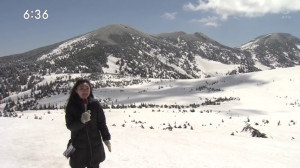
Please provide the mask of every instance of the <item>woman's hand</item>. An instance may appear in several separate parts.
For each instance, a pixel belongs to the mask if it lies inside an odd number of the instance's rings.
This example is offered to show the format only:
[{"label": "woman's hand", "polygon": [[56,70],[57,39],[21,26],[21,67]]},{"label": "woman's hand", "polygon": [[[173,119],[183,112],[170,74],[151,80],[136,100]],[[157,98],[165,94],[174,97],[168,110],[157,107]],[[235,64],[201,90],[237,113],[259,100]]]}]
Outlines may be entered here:
[{"label": "woman's hand", "polygon": [[81,122],[84,124],[89,121],[92,119],[90,119],[91,115],[90,113],[91,113],[89,109],[88,111],[87,111],[83,113],[82,112],[81,118]]}]

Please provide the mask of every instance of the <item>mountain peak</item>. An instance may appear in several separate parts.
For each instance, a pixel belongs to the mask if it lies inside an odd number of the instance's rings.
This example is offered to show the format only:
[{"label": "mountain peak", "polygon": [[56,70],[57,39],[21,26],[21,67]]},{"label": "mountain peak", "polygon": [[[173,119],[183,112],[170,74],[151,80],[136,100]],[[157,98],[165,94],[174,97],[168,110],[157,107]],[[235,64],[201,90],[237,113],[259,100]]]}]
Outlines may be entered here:
[{"label": "mountain peak", "polygon": [[281,43],[287,41],[293,40],[297,38],[287,33],[270,33],[272,34],[263,35],[256,38],[256,39],[261,41],[261,42],[265,44],[268,43],[270,43],[268,44],[278,42]]},{"label": "mountain peak", "polygon": [[90,34],[94,39],[99,40],[103,42],[105,42],[109,44],[117,44],[119,43],[112,39],[112,36],[117,36],[130,35],[134,35],[142,37],[145,37],[153,39],[153,36],[147,33],[143,32],[140,31],[129,26],[121,24],[112,24],[104,27],[102,27],[91,32],[90,33]]},{"label": "mountain peak", "polygon": [[285,44],[287,42],[300,42],[300,39],[287,33],[269,33],[271,34],[267,34],[256,37],[255,39],[251,41],[246,44],[245,44],[241,47],[254,43],[264,45],[268,45],[276,43]]},{"label": "mountain peak", "polygon": [[110,24],[112,25],[108,25],[100,28],[93,31],[91,32],[94,33],[104,33],[102,32],[108,33],[112,33],[117,34],[115,33],[121,34],[125,32],[141,32],[129,26],[121,24]]},{"label": "mountain peak", "polygon": [[246,50],[252,53],[254,60],[258,61],[264,65],[272,68],[279,67],[287,67],[297,65],[300,59],[300,39],[287,33],[270,33],[272,34],[267,34],[259,36],[253,40],[245,44],[240,47],[242,50]]},{"label": "mountain peak", "polygon": [[269,33],[271,34],[267,34],[259,36],[247,43],[241,46],[240,48],[244,49],[253,48],[256,46],[261,45],[282,45],[293,45],[297,44],[300,45],[300,39],[287,33]]}]

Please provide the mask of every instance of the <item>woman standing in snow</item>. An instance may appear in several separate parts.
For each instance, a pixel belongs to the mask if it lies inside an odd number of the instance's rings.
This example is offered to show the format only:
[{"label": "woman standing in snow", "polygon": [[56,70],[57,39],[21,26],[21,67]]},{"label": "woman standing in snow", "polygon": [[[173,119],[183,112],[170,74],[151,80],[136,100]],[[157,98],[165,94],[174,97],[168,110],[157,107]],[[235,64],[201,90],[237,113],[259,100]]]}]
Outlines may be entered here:
[{"label": "woman standing in snow", "polygon": [[72,89],[67,103],[65,116],[67,128],[71,131],[71,140],[72,144],[76,150],[70,157],[70,166],[73,168],[99,168],[99,164],[105,160],[105,152],[104,147],[102,141],[102,139],[110,152],[111,152],[111,146],[110,141],[111,137],[108,129],[106,123],[106,119],[102,108],[99,102],[95,100],[92,92],[92,88],[89,80],[83,79],[79,79],[75,84]]}]

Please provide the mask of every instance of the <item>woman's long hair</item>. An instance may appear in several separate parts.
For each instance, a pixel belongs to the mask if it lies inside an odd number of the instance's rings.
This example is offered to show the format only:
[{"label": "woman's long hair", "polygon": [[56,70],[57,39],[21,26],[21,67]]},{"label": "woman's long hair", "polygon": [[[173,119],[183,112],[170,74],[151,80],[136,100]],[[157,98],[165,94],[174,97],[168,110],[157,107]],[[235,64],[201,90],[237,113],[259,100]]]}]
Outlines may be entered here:
[{"label": "woman's long hair", "polygon": [[71,90],[70,96],[67,102],[67,107],[71,101],[75,101],[80,99],[79,95],[76,92],[77,87],[82,84],[85,83],[87,83],[89,85],[90,89],[90,94],[88,98],[88,99],[90,98],[94,98],[92,91],[92,86],[89,80],[87,79],[78,79],[75,84]]}]

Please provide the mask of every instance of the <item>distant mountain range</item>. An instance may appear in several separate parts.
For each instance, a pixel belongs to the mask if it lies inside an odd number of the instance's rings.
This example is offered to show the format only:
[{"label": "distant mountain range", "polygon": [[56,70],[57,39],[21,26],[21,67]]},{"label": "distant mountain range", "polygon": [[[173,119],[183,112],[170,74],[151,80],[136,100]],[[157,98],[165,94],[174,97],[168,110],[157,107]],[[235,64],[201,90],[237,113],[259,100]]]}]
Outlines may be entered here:
[{"label": "distant mountain range", "polygon": [[281,33],[277,33],[260,36],[238,48],[233,48],[223,45],[201,33],[188,34],[184,32],[167,33],[152,35],[145,33],[125,25],[120,25],[116,24],[106,26],[80,36],[58,43],[33,50],[20,54],[3,57],[0,58],[1,76],[3,76],[7,69],[16,69],[19,73],[25,70],[34,73],[76,73],[80,72],[97,73],[101,73],[105,72],[105,68],[110,69],[109,65],[110,59],[114,60],[115,66],[114,72],[110,71],[112,73],[145,77],[162,78],[201,78],[211,74],[206,73],[206,69],[200,65],[202,59],[218,62],[227,65],[236,65],[226,73],[231,74],[242,72],[247,72],[282,67],[290,67],[296,65],[300,60],[300,39],[289,34]]},{"label": "distant mountain range", "polygon": [[207,70],[207,66],[202,66],[202,61],[207,61],[216,62],[228,67],[226,72],[221,75],[249,72],[282,67],[290,67],[298,64],[300,60],[300,39],[289,34],[281,33],[275,33],[260,36],[253,40],[237,48],[233,48],[223,45],[201,33],[188,34],[184,32],[176,32],[153,35],[145,33],[131,27],[124,25],[115,24],[106,26],[82,35],[58,43],[43,47],[20,54],[0,57],[0,77],[9,77],[13,74],[28,73],[34,74],[59,73],[102,73],[107,72],[116,74],[156,78],[201,78],[217,74]]}]

